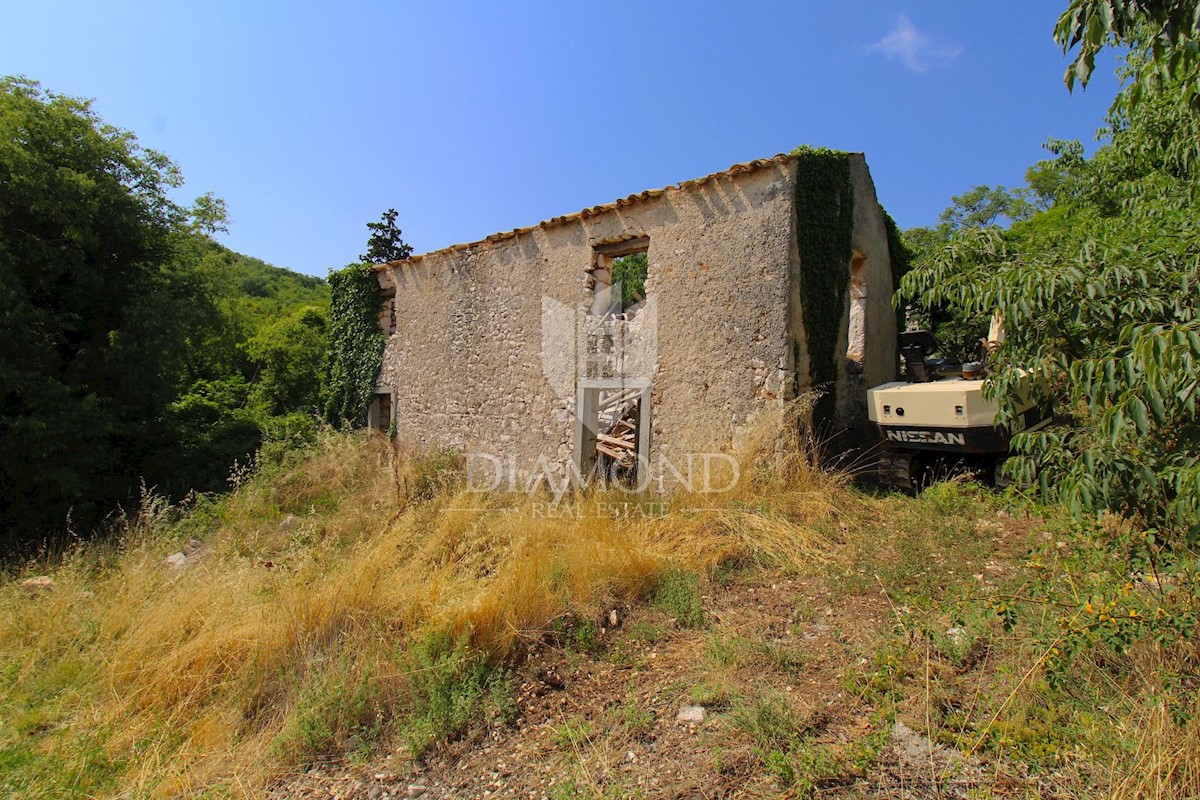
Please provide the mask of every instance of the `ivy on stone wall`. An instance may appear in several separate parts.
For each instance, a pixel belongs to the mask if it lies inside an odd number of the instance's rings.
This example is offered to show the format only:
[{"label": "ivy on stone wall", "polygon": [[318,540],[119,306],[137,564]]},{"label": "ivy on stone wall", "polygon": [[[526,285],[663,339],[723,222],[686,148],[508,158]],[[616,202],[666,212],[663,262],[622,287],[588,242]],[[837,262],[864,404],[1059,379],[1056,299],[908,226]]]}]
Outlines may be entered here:
[{"label": "ivy on stone wall", "polygon": [[377,278],[369,264],[352,264],[330,273],[331,303],[327,364],[326,393],[323,404],[324,415],[331,424],[358,427],[364,425],[381,366],[386,336],[380,328],[378,320],[382,302]]},{"label": "ivy on stone wall", "polygon": [[[913,254],[910,248],[905,244],[900,230],[893,218],[885,210],[883,213],[886,226],[887,239],[891,268],[893,292],[897,292],[900,286],[900,282],[904,275],[908,273],[912,267]],[[897,331],[904,331],[906,323],[906,313],[904,304],[900,304],[896,309]]]},{"label": "ivy on stone wall", "polygon": [[795,190],[801,276],[800,285],[804,325],[807,337],[811,380],[814,386],[828,385],[821,404],[830,412],[836,405],[832,383],[836,380],[838,360],[836,351],[846,307],[850,278],[853,226],[853,195],[849,153],[803,146],[791,151],[798,161]]}]

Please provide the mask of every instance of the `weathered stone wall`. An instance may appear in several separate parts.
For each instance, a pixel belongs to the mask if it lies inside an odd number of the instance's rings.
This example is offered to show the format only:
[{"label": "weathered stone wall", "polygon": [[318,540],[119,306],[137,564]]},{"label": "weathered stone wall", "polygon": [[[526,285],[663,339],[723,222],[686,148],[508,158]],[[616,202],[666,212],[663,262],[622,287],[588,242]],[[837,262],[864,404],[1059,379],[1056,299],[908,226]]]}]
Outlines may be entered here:
[{"label": "weathered stone wall", "polygon": [[836,351],[838,358],[837,407],[839,424],[844,427],[869,429],[866,420],[866,392],[869,388],[894,379],[897,361],[895,313],[891,303],[894,291],[885,222],[872,179],[862,154],[850,154],[851,180],[854,200],[852,252],[865,258],[866,295],[865,326],[865,349],[861,366],[853,364],[847,359],[851,293],[847,292],[847,301],[840,327],[841,334]]},{"label": "weathered stone wall", "polygon": [[726,448],[763,405],[781,402],[791,385],[786,310],[788,254],[791,246],[792,166],[785,162],[663,193],[625,206],[458,251],[432,253],[413,263],[392,264],[381,277],[395,286],[396,331],[387,344],[379,386],[394,391],[398,437],[418,447],[450,446],[466,453],[486,453],[529,472],[543,455],[562,465],[571,462],[576,379],[588,376],[585,353],[573,340],[600,325],[587,314],[592,299],[587,278],[594,261],[594,246],[635,236],[648,236],[647,305],[631,320],[604,323],[617,342],[632,327],[640,344],[625,372],[633,378],[650,371],[652,407],[651,461],[682,459],[687,452]]},{"label": "weathered stone wall", "polygon": [[[795,161],[781,158],[641,196],[620,206],[608,206],[472,245],[385,266],[379,277],[386,290],[395,285],[396,331],[386,345],[379,389],[393,392],[399,440],[419,448],[451,447],[468,455],[478,483],[497,463],[503,467],[503,488],[517,475],[516,486],[547,467],[562,475],[572,459],[577,381],[591,377],[648,377],[651,382],[651,476],[663,473],[664,459],[681,468],[688,454],[728,450],[764,408],[784,402],[805,385],[802,316],[796,284]],[[855,244],[868,259],[867,375],[855,380],[840,366],[839,416],[853,417],[852,383],[883,382],[895,363],[890,274],[883,221],[863,159],[854,158]],[[648,236],[647,302],[632,318],[600,320],[587,314],[592,303],[590,273],[597,261],[593,247]],[[847,348],[844,318],[839,355]]]}]

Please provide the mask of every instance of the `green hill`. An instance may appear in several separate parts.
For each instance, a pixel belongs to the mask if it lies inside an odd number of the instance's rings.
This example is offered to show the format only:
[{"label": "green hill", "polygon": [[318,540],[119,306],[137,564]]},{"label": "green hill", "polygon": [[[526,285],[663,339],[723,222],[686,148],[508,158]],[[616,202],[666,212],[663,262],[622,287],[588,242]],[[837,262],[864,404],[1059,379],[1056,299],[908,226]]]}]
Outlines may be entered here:
[{"label": "green hill", "polygon": [[260,259],[236,252],[213,242],[212,257],[224,266],[239,294],[240,303],[263,317],[307,305],[327,309],[330,301],[329,286],[323,278],[302,274],[283,267],[274,266]]}]

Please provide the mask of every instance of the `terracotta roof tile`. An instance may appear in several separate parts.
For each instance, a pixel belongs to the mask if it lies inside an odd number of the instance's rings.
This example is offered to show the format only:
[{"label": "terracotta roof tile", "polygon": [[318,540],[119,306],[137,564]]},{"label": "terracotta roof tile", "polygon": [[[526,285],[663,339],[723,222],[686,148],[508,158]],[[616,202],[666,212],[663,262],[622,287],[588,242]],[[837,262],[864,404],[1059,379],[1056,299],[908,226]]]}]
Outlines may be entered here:
[{"label": "terracotta roof tile", "polygon": [[509,231],[494,233],[480,240],[453,245],[423,254],[415,255],[403,260],[374,265],[372,269],[379,271],[393,266],[407,263],[414,264],[431,255],[463,251],[484,245],[498,243],[532,231],[538,228],[550,228],[613,210],[630,206],[662,195],[671,190],[682,190],[701,186],[710,181],[723,177],[729,177],[751,172],[764,167],[791,161],[795,157],[785,154],[780,154],[773,157],[735,164],[725,170],[698,178],[684,181],[661,189],[649,189],[609,203],[586,208],[578,212],[550,218],[533,226],[515,228]]}]

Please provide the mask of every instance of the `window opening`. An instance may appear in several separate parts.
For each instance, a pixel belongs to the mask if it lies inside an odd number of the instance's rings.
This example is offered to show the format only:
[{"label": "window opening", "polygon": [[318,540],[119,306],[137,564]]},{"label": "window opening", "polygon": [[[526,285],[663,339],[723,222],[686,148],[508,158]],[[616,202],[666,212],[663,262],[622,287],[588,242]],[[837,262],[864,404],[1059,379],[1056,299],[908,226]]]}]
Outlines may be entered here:
[{"label": "window opening", "polygon": [[392,394],[385,392],[377,392],[373,396],[368,412],[368,427],[386,434],[390,431],[393,417],[392,406]]},{"label": "window opening", "polygon": [[620,316],[631,319],[646,299],[646,282],[648,275],[648,238],[642,238],[597,246],[591,279],[592,293],[591,315],[601,317]]},{"label": "window opening", "polygon": [[862,366],[865,355],[867,285],[866,265],[867,259],[861,252],[855,251],[850,270],[850,303],[847,356],[849,360]]}]

